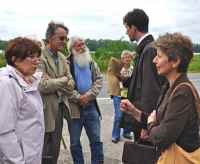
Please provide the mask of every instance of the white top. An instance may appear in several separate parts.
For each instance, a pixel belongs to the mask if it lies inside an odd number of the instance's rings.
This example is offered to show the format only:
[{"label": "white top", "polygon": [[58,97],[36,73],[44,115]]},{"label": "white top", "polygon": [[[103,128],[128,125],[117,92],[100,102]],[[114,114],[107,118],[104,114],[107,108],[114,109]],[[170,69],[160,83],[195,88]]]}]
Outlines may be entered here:
[{"label": "white top", "polygon": [[18,75],[13,67],[9,66],[0,69],[0,131],[0,164],[41,164],[42,151],[44,136],[44,120],[42,99],[41,98],[37,87],[41,78],[42,74],[41,72],[37,72],[33,75],[34,79],[33,84],[28,84]]},{"label": "white top", "polygon": [[139,45],[142,41],[142,40],[151,34],[147,33],[141,37],[137,42],[136,44]]}]

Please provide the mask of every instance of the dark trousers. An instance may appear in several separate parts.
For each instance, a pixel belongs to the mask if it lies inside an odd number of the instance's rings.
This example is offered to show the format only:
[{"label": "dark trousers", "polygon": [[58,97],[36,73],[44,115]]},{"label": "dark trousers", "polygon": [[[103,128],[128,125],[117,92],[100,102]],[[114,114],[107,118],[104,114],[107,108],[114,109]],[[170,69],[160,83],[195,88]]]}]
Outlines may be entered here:
[{"label": "dark trousers", "polygon": [[60,144],[62,135],[63,121],[63,116],[65,105],[62,103],[60,103],[58,113],[55,122],[55,131],[51,132],[49,132],[45,133],[44,142],[43,151],[42,164],[57,164],[57,161],[59,156],[60,148]]},{"label": "dark trousers", "polygon": [[139,122],[132,118],[133,117],[125,113],[123,113],[122,116],[120,123],[120,127],[126,129],[127,129],[128,132],[131,132],[131,130],[134,134],[134,140],[137,141],[140,139],[140,135],[142,128],[141,124]]}]

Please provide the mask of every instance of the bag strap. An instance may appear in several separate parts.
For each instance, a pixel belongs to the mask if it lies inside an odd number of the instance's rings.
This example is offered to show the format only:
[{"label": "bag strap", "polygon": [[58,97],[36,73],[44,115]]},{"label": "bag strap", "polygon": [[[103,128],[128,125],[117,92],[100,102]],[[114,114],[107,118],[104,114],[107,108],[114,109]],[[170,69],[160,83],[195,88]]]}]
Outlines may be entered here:
[{"label": "bag strap", "polygon": [[170,99],[178,89],[182,86],[186,86],[190,88],[194,97],[195,101],[195,104],[199,119],[200,121],[200,99],[199,95],[197,91],[193,85],[194,84],[192,84],[188,82],[183,82],[179,84],[173,89],[173,90],[170,96]]}]

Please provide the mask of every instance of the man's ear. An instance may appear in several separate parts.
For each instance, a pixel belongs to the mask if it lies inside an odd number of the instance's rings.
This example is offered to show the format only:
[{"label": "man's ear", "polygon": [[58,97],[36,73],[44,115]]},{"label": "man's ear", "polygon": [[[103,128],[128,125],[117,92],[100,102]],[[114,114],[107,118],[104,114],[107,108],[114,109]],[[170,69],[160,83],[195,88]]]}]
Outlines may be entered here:
[{"label": "man's ear", "polygon": [[15,63],[16,62],[16,58],[17,57],[13,56],[11,58],[12,63]]},{"label": "man's ear", "polygon": [[137,31],[137,27],[133,25],[132,24],[130,28],[135,32]]}]

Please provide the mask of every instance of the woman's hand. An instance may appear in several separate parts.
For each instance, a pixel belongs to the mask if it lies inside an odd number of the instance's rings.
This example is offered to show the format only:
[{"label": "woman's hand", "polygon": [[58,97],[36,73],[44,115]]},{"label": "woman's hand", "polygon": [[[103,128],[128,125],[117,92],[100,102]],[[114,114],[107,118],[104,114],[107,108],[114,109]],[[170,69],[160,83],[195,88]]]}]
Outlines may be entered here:
[{"label": "woman's hand", "polygon": [[147,123],[149,124],[155,122],[156,122],[156,110],[153,110],[151,114],[148,116],[148,120]]},{"label": "woman's hand", "polygon": [[125,112],[126,113],[131,115],[133,113],[134,109],[134,107],[132,103],[127,99],[123,99],[122,101],[121,99],[120,108],[121,106],[121,111]]},{"label": "woman's hand", "polygon": [[141,117],[141,111],[137,109],[134,105],[135,104],[133,104],[127,99],[123,99],[122,101],[121,99],[120,108],[121,106],[121,111],[126,113],[132,116],[137,120],[140,121]]}]

